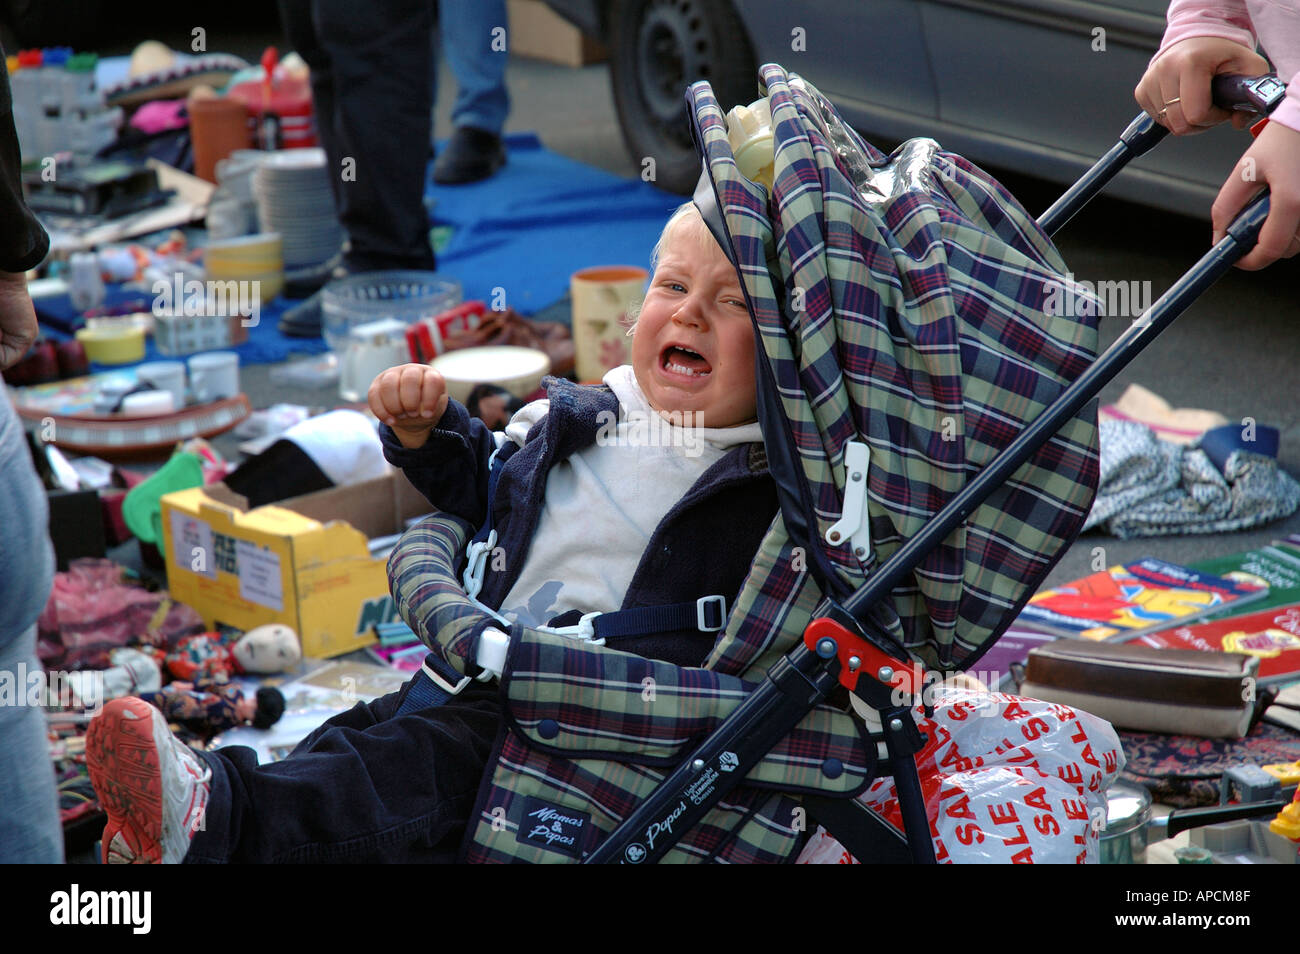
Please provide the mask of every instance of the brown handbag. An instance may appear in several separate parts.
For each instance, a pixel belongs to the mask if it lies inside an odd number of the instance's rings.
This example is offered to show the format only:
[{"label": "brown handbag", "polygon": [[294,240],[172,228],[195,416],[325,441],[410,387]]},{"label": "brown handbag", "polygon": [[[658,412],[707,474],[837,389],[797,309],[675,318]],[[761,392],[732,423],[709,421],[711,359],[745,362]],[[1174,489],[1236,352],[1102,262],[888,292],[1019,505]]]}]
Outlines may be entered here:
[{"label": "brown handbag", "polygon": [[1215,738],[1241,738],[1248,731],[1255,708],[1258,658],[1241,653],[1209,652],[1063,639],[1030,651],[1020,695],[1069,705],[1092,713],[1123,729]]}]

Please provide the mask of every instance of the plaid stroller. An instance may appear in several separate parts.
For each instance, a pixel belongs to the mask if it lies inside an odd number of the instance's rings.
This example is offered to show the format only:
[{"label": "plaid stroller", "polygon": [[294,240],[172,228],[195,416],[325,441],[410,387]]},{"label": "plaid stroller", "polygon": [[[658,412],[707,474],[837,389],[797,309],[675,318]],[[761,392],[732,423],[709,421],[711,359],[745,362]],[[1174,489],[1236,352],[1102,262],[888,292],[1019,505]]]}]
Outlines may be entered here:
[{"label": "plaid stroller", "polygon": [[[701,668],[680,667],[513,624],[500,686],[508,715],[470,823],[464,857],[473,862],[650,861],[780,862],[798,855],[812,813],[862,858],[933,860],[913,754],[922,746],[912,707],[923,698],[922,667],[941,673],[969,668],[1018,613],[1084,523],[1098,479],[1094,395],[1067,386],[1092,373],[1098,312],[1066,278],[1066,268],[1044,232],[1004,188],[968,162],[917,139],[886,157],[859,138],[811,85],[770,64],[761,71],[776,136],[773,194],[740,176],[727,141],[725,119],[706,82],[688,92],[705,171],[695,201],[739,272],[759,339],[759,417],[781,506],[708,659]],[[480,634],[502,624],[466,595],[456,572],[472,527],[441,513],[410,530],[389,561],[391,588],[403,617],[425,641],[443,674],[474,674]],[[879,775],[894,775],[910,847],[853,800]],[[825,702],[841,684],[881,711],[884,733],[874,735],[844,706]],[[551,838],[534,838],[529,816],[560,820]],[[1047,303],[1064,293],[1077,297],[1057,315]],[[997,455],[1014,443],[1019,460]],[[889,764],[877,759],[882,734]]]}]

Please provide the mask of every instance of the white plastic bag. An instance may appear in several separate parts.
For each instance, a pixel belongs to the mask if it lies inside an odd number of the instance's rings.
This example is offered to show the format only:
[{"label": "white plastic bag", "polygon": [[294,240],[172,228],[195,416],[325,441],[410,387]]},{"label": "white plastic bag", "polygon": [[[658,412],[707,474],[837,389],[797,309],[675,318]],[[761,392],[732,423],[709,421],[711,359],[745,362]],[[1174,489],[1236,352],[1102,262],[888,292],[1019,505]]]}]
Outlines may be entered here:
[{"label": "white plastic bag", "polygon": [[[928,737],[916,760],[937,858],[942,863],[1095,863],[1098,859],[1099,834],[1106,822],[1105,789],[1124,767],[1124,755],[1112,726],[1093,715],[1065,706],[1003,694],[943,688],[937,694],[933,719],[917,713],[918,728]],[[895,827],[903,828],[892,778],[875,780],[860,798]],[[800,855],[800,863],[834,863],[836,841],[820,831]]]}]

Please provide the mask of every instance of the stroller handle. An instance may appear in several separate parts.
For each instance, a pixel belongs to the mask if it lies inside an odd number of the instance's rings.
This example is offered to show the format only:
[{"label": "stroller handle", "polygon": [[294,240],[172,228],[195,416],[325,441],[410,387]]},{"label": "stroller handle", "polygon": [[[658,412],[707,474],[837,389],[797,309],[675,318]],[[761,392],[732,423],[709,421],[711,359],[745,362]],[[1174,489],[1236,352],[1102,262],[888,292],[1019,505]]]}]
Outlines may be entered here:
[{"label": "stroller handle", "polygon": [[[800,644],[785,658],[778,661],[759,687],[583,861],[596,864],[629,861],[651,863],[664,855],[684,832],[746,775],[782,736],[839,684],[835,647],[810,649]],[[1254,246],[1271,207],[1267,191],[1253,199],[1227,230],[1227,234],[1141,315],[1102,355],[910,539],[837,608],[831,619],[864,622],[872,606],[881,600],[986,499],[1190,305]],[[898,718],[900,738],[887,734],[896,780],[908,784],[906,793],[900,786],[900,799],[911,849],[918,861],[934,860],[914,762],[894,756],[907,753],[901,731],[914,727],[907,708],[901,706],[882,713],[886,725]],[[695,776],[724,752],[734,757],[711,797],[688,806],[687,792]],[[666,838],[648,848],[637,840],[658,818],[676,818],[679,804],[684,815]],[[870,634],[860,628],[858,634],[871,643]]]},{"label": "stroller handle", "polygon": [[1271,207],[1267,190],[1249,203],[1227,229],[1227,234],[1126,329],[1102,355],[932,518],[918,534],[910,539],[842,605],[852,616],[861,618],[869,606],[883,598],[933,549],[1065,424],[1189,306],[1253,248]]},{"label": "stroller handle", "polygon": [[[1138,114],[1121,135],[1119,141],[1104,155],[1038,219],[1038,224],[1049,236],[1053,235],[1094,197],[1132,160],[1148,152],[1169,133],[1144,112]],[[1283,100],[1287,86],[1273,74],[1251,77],[1235,74],[1222,74],[1212,80],[1212,97],[1215,105],[1228,110],[1267,115]]]}]

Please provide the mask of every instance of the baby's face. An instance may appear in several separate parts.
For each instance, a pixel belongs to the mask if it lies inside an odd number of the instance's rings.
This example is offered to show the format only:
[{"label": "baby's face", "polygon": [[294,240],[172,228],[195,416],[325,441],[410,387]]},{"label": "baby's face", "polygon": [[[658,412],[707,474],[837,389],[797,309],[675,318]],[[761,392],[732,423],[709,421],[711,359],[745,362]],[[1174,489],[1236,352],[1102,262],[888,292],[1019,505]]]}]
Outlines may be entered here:
[{"label": "baby's face", "polygon": [[677,222],[663,242],[660,257],[636,325],[632,348],[632,362],[637,381],[654,409],[661,412],[692,413],[692,427],[731,427],[756,420],[755,352],[754,331],[735,270],[697,215],[688,215]]}]

